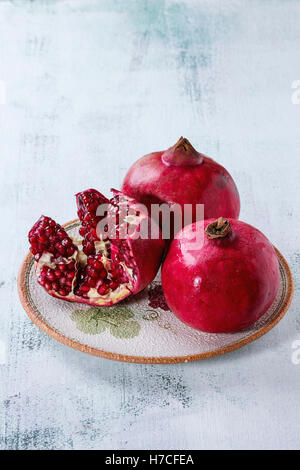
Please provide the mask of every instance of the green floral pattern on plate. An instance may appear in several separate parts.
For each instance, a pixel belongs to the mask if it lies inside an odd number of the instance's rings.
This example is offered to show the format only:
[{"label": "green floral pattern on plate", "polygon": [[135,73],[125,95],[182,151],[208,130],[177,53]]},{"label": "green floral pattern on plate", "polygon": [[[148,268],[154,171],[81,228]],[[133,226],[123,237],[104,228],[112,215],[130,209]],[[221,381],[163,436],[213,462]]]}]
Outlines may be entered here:
[{"label": "green floral pattern on plate", "polygon": [[74,310],[71,315],[71,319],[75,322],[78,329],[84,333],[94,335],[100,334],[108,329],[113,336],[117,338],[132,338],[138,335],[140,331],[140,324],[136,321],[131,319],[135,316],[129,307],[116,305],[118,306],[106,307],[91,307],[87,309]]}]

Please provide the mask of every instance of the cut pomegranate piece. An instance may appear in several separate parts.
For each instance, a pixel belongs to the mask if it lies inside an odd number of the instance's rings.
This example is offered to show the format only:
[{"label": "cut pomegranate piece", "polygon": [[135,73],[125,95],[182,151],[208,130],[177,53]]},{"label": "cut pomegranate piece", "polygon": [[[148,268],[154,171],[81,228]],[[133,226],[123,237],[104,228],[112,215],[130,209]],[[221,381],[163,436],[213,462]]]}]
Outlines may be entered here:
[{"label": "cut pomegranate piece", "polygon": [[31,247],[31,251],[36,261],[35,265],[38,282],[52,295],[66,298],[71,295],[74,285],[78,252],[78,248],[62,227],[49,217],[41,216],[29,233],[29,240]]},{"label": "cut pomegranate piece", "polygon": [[[139,206],[134,200],[123,196],[121,192],[114,191],[114,196],[110,201],[96,190],[90,189],[76,195],[78,214],[81,224],[79,232],[83,240],[73,240],[61,226],[48,217],[42,216],[29,232],[30,249],[35,258],[35,267],[38,281],[50,295],[69,301],[85,303],[92,305],[105,306],[113,305],[131,294],[139,292],[147,286],[154,278],[159,268],[165,245],[160,232],[154,221]],[[154,225],[159,237],[155,239],[147,238],[143,236],[146,229],[150,238]],[[97,214],[98,207],[104,204],[101,215]],[[103,227],[98,225],[103,221]]]},{"label": "cut pomegranate piece", "polygon": [[103,217],[97,216],[97,210],[100,205],[109,204],[109,200],[99,192],[93,189],[90,189],[76,195],[78,211],[78,216],[81,222],[81,226],[79,231],[80,235],[84,238],[83,243],[83,250],[86,255],[90,255],[96,253],[94,242],[99,239],[96,232],[97,225]]}]

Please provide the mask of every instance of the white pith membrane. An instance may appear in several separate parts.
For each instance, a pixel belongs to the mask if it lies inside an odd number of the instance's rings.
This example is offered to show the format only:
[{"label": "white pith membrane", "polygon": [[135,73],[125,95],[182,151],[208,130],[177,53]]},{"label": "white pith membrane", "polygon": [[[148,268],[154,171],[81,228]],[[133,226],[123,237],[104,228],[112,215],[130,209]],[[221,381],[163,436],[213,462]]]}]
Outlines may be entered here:
[{"label": "white pith membrane", "polygon": [[[99,306],[104,305],[111,305],[116,303],[126,297],[132,292],[136,292],[135,285],[137,277],[137,267],[132,252],[130,244],[126,239],[120,239],[108,240],[102,239],[94,242],[95,250],[95,254],[87,256],[82,250],[82,245],[83,239],[79,234],[78,238],[70,237],[77,248],[71,257],[56,256],[45,250],[40,257],[35,263],[35,268],[38,281],[46,290],[49,294],[67,301],[75,301]],[[66,292],[66,295],[60,295],[59,290],[63,291],[64,287],[57,289],[46,288],[52,283],[47,279],[47,275],[51,276],[53,282],[60,280],[54,277],[58,266],[63,266],[64,274],[68,272],[68,266],[73,267],[75,262],[75,274],[71,284],[68,278],[70,292]],[[98,260],[103,266],[106,271],[106,277],[94,280],[95,285],[84,292],[80,292],[86,275],[88,276],[87,272],[89,260]],[[147,217],[143,214],[137,215],[126,215],[124,219],[128,234],[128,239],[134,239],[137,233],[142,220]],[[99,294],[98,289],[104,285],[107,291],[103,294]],[[118,278],[114,275],[115,271],[120,271]],[[70,274],[74,271],[70,268]],[[117,286],[117,281],[121,281]]]}]

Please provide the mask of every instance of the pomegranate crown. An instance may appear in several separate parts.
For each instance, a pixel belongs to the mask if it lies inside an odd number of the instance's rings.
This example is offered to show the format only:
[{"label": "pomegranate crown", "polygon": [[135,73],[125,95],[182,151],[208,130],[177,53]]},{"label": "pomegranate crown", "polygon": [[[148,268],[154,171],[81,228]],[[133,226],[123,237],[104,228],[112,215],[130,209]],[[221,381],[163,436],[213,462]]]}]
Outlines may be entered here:
[{"label": "pomegranate crown", "polygon": [[222,217],[219,217],[219,218],[208,225],[207,226],[205,230],[205,233],[209,239],[213,239],[224,238],[231,232],[231,227],[230,222],[226,219]]},{"label": "pomegranate crown", "polygon": [[203,161],[203,155],[195,150],[195,149],[189,141],[189,140],[183,137],[180,137],[176,144],[163,152],[161,157],[164,164],[171,166],[195,166],[201,164]]}]

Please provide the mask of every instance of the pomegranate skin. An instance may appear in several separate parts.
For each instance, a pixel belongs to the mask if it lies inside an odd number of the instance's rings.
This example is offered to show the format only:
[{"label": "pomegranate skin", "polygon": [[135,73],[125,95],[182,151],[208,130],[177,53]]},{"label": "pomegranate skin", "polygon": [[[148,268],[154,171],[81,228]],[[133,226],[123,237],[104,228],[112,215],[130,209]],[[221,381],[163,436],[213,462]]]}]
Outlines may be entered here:
[{"label": "pomegranate skin", "polygon": [[214,222],[210,220],[194,223],[182,229],[171,243],[169,251],[162,267],[162,284],[167,303],[176,316],[193,328],[212,333],[223,333],[236,332],[247,328],[262,316],[272,304],[277,294],[280,279],[279,264],[274,248],[265,236],[257,229],[241,221],[231,219],[227,219],[232,229],[222,238],[211,239],[204,233],[203,245],[199,242],[192,248],[187,245],[195,239],[195,231],[205,229]]},{"label": "pomegranate skin", "polygon": [[152,204],[175,203],[180,204],[182,212],[184,204],[192,204],[192,222],[197,221],[195,208],[196,204],[204,204],[204,218],[208,219],[222,217],[238,218],[240,210],[240,200],[237,188],[232,178],[226,169],[208,157],[196,151],[186,139],[181,137],[175,145],[166,151],[155,152],[142,157],[129,169],[123,181],[122,192],[144,204],[150,213]]}]

